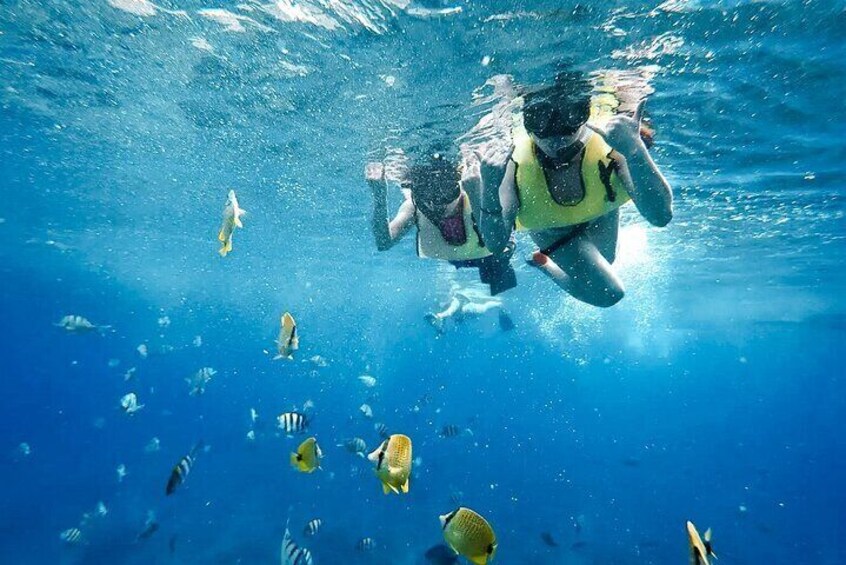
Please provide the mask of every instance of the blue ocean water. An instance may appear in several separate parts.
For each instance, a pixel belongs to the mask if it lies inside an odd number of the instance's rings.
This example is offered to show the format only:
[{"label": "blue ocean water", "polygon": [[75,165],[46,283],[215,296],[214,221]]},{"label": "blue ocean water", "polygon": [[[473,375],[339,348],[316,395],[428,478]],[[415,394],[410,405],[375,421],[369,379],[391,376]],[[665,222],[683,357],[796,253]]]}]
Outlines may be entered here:
[{"label": "blue ocean water", "polygon": [[[499,564],[678,563],[688,559],[685,520],[713,529],[719,563],[840,563],[846,556],[843,415],[846,405],[841,357],[846,329],[844,209],[846,96],[846,8],[838,1],[633,2],[334,0],[221,2],[189,0],[0,1],[0,217],[3,321],[0,438],[0,563],[277,563],[285,522],[318,563],[424,563],[423,552],[442,541],[438,517],[463,503],[484,515],[497,531]],[[386,253],[377,252],[370,231],[370,193],[362,177],[365,163],[397,148],[412,156],[434,142],[450,145],[491,109],[484,99],[498,76],[526,85],[544,82],[563,56],[583,69],[648,77],[653,92],[647,107],[657,131],[654,156],[675,190],[675,220],[660,231],[627,210],[616,263],[628,293],[613,309],[599,310],[573,301],[519,259],[533,248],[521,235],[515,263],[519,286],[503,295],[516,329],[503,333],[494,314],[448,325],[440,337],[423,319],[448,301],[451,285],[469,285],[474,275],[415,257],[413,237]],[[357,435],[376,448],[376,421],[412,438],[416,458],[410,494],[386,497],[364,462],[336,444]],[[322,472],[295,474],[287,459],[300,440],[277,434],[277,414],[314,402],[311,430],[325,451]],[[247,212],[229,257],[217,256],[219,218],[230,188]],[[280,314],[287,310],[296,316],[301,345],[294,361],[272,361]],[[163,492],[171,469],[200,439],[206,443],[184,485],[171,497]],[[109,330],[73,336],[53,324],[76,313]],[[64,544],[58,535],[94,512],[99,500],[109,511],[82,526],[84,544]],[[217,370],[203,395],[191,396],[187,378],[204,366]],[[130,416],[119,410],[119,399],[133,391],[144,408]],[[138,539],[151,510],[161,528],[147,539]],[[324,520],[319,535],[307,539],[301,529],[312,517]],[[377,541],[372,552],[355,551],[364,536]],[[441,438],[446,424],[473,431]],[[361,418],[360,404],[373,406],[373,420]],[[364,373],[378,379],[372,389],[357,380]],[[155,436],[161,450],[144,449]]]}]

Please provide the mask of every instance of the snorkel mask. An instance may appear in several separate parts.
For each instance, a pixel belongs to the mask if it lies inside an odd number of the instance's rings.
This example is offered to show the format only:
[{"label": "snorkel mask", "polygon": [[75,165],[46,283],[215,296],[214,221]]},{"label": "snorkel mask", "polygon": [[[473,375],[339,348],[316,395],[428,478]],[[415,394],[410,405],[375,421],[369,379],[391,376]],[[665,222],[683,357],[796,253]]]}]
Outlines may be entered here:
[{"label": "snorkel mask", "polygon": [[412,168],[410,176],[412,194],[418,204],[422,204],[427,207],[436,208],[447,206],[456,200],[460,196],[459,176],[454,165],[440,153],[434,153]]},{"label": "snorkel mask", "polygon": [[574,135],[588,119],[590,111],[590,97],[585,97],[574,101],[571,96],[561,95],[548,95],[541,93],[526,94],[523,110],[524,128],[531,134],[539,138],[568,137]]}]

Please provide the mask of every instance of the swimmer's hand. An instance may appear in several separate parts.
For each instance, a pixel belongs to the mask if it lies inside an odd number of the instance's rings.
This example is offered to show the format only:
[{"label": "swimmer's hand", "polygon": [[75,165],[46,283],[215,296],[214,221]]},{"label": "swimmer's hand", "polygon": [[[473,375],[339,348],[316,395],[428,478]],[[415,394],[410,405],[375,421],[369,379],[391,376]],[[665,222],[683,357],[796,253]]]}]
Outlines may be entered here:
[{"label": "swimmer's hand", "polygon": [[631,156],[647,149],[640,136],[640,128],[645,100],[641,100],[637,107],[634,118],[622,115],[615,115],[602,127],[587,123],[587,127],[604,138],[611,147],[624,156]]},{"label": "swimmer's hand", "polygon": [[503,159],[502,152],[492,144],[488,144],[480,147],[473,152],[478,162],[478,169],[482,182],[482,189],[486,190],[490,189],[497,190],[501,183],[504,176],[508,160],[507,156]]},{"label": "swimmer's hand", "polygon": [[367,181],[371,183],[378,182],[383,182],[385,179],[385,170],[383,162],[368,162],[365,167],[365,177]]},{"label": "swimmer's hand", "polygon": [[387,186],[385,178],[385,169],[383,163],[379,162],[369,162],[365,167],[365,177],[371,189],[374,198],[378,200],[385,200],[387,197]]}]

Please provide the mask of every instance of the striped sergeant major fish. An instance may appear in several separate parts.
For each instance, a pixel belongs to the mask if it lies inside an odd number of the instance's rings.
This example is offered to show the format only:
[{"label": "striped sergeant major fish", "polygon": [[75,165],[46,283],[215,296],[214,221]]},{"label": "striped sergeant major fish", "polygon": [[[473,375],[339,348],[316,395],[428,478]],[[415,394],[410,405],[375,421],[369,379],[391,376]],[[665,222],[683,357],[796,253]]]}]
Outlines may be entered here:
[{"label": "striped sergeant major fish", "polygon": [[382,439],[386,439],[390,436],[387,426],[383,423],[378,422],[374,424],[374,430]]},{"label": "striped sergeant major fish", "polygon": [[374,539],[369,537],[365,537],[357,542],[356,547],[358,551],[366,552],[371,551],[376,548],[376,543]]},{"label": "striped sergeant major fish", "polygon": [[690,549],[690,565],[711,565],[710,557],[716,559],[716,555],[713,551],[711,544],[711,528],[707,529],[703,536],[700,536],[695,526],[692,522],[688,521],[686,524]]},{"label": "striped sergeant major fish", "polygon": [[286,526],[281,547],[281,565],[313,565],[313,559],[309,550],[298,546],[292,539],[287,522]]},{"label": "striped sergeant major fish", "polygon": [[294,351],[298,350],[299,344],[299,340],[296,321],[289,312],[285,312],[280,319],[280,328],[278,337],[276,342],[277,346],[277,354],[272,360],[286,359],[292,360]]},{"label": "striped sergeant major fish", "polygon": [[446,438],[453,438],[463,434],[469,436],[473,436],[473,432],[468,428],[462,428],[453,424],[447,424],[442,427],[440,433],[441,437]]},{"label": "striped sergeant major fish", "polygon": [[184,456],[174,467],[170,475],[166,488],[166,495],[170,495],[184,482],[191,471],[198,453],[203,447],[203,442],[199,441],[191,450],[190,453]]},{"label": "striped sergeant major fish", "polygon": [[285,431],[286,435],[291,436],[295,433],[299,434],[304,432],[308,428],[309,422],[306,416],[299,412],[292,411],[280,414],[277,418],[279,428]]},{"label": "striped sergeant major fish", "polygon": [[232,242],[232,238],[235,228],[243,228],[241,217],[247,212],[240,207],[234,190],[230,190],[227,199],[223,214],[223,221],[219,232],[218,239],[221,244],[221,248],[219,250],[219,254],[224,257],[233,250]]},{"label": "striped sergeant major fish", "polygon": [[365,441],[361,438],[357,437],[353,437],[344,441],[337,446],[340,447],[344,447],[348,451],[364,458],[366,450],[366,445]]},{"label": "striped sergeant major fish", "polygon": [[60,533],[60,539],[64,542],[69,545],[77,545],[83,543],[83,538],[81,530],[75,527],[74,528],[70,528]]},{"label": "striped sergeant major fish", "polygon": [[309,521],[306,525],[304,529],[304,535],[309,536],[313,536],[317,534],[322,526],[322,519],[316,518]]}]

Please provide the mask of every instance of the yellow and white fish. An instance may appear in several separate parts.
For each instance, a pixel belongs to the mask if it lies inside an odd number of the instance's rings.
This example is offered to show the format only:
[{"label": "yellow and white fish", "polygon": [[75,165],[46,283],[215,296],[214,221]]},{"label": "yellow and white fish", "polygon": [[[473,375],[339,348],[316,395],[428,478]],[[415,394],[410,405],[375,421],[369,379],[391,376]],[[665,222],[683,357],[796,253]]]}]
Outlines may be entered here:
[{"label": "yellow and white fish", "polygon": [[686,525],[690,549],[690,565],[710,565],[710,558],[716,558],[711,545],[711,529],[709,528],[701,538],[695,526],[692,522],[688,521]]},{"label": "yellow and white fish", "polygon": [[300,445],[295,453],[291,453],[290,458],[291,465],[300,472],[307,473],[311,473],[316,469],[321,469],[320,464],[322,456],[322,452],[314,437],[310,437],[303,441]]},{"label": "yellow and white fish", "polygon": [[297,350],[299,346],[299,341],[296,322],[293,317],[289,312],[285,312],[282,316],[280,322],[280,329],[277,341],[277,354],[272,360],[286,359],[293,360],[293,352]]},{"label": "yellow and white fish", "polygon": [[466,507],[460,507],[451,513],[439,516],[445,541],[450,548],[457,554],[462,555],[476,565],[485,565],[494,558],[498,546],[495,534],[491,526],[482,516]]},{"label": "yellow and white fish", "polygon": [[375,473],[382,483],[384,494],[392,493],[408,493],[412,462],[412,443],[410,437],[400,434],[393,434],[381,443],[378,448],[368,455],[368,460],[376,463]]},{"label": "yellow and white fish", "polygon": [[221,244],[219,252],[221,256],[225,257],[228,253],[232,251],[232,241],[233,233],[235,228],[243,228],[241,217],[247,212],[239,206],[234,190],[230,190],[228,194],[228,199],[223,214],[223,221],[219,232],[218,239]]}]

